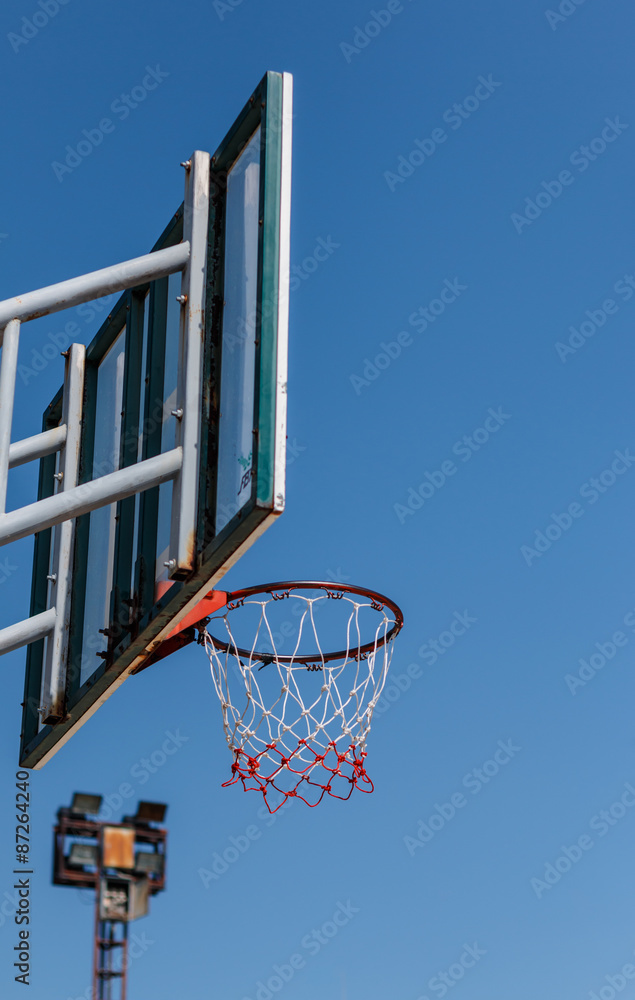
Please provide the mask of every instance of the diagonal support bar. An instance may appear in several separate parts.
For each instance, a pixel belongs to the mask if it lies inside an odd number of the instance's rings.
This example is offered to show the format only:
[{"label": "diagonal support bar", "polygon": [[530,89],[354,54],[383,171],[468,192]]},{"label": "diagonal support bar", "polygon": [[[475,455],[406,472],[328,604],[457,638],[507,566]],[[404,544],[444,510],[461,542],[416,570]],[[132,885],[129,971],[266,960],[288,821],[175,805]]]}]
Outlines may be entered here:
[{"label": "diagonal support bar", "polygon": [[0,514],[4,513],[6,506],[6,500],[10,454],[10,447],[16,376],[17,372],[20,323],[17,319],[7,323],[0,362]]},{"label": "diagonal support bar", "polygon": [[75,306],[110,293],[121,291],[170,274],[183,269],[189,261],[190,247],[187,241],[174,246],[139,257],[0,302],[0,328],[5,327],[11,320],[18,319],[24,322]]},{"label": "diagonal support bar", "polygon": [[51,608],[46,611],[0,630],[0,655],[10,652],[21,647],[32,643],[46,636],[53,630],[55,623],[55,609]]},{"label": "diagonal support bar", "polygon": [[181,468],[183,452],[178,448],[80,485],[67,491],[41,500],[22,508],[0,516],[0,546],[7,544],[114,502],[121,500],[174,478]]}]

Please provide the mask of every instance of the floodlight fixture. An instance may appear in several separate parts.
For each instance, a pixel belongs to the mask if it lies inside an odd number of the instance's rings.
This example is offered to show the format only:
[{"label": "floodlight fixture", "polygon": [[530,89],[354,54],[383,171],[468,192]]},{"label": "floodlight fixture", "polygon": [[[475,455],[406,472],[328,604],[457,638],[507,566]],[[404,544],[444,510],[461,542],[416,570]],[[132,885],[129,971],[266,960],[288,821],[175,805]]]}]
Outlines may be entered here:
[{"label": "floodlight fixture", "polygon": [[74,792],[70,811],[74,814],[87,815],[97,815],[101,808],[102,800],[102,796],[88,793],[82,793]]},{"label": "floodlight fixture", "polygon": [[165,864],[165,856],[157,852],[141,851],[136,853],[134,870],[136,873],[163,875]]},{"label": "floodlight fixture", "polygon": [[70,854],[68,860],[69,865],[76,866],[90,866],[97,867],[99,862],[99,851],[97,845],[94,845],[78,842],[72,844]]},{"label": "floodlight fixture", "polygon": [[134,822],[145,823],[162,823],[164,819],[167,809],[167,804],[152,802],[142,801],[138,803],[137,812],[134,818]]}]

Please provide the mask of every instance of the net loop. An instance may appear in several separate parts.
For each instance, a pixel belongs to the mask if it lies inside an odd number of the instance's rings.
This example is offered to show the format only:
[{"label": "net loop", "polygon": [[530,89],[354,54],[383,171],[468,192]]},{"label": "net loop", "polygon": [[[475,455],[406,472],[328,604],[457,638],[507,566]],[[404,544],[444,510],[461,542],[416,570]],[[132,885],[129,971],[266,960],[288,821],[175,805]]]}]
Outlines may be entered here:
[{"label": "net loop", "polygon": [[[383,689],[393,650],[393,640],[404,623],[400,609],[388,599],[361,588],[312,581],[267,585],[228,595],[227,605],[204,624],[200,637],[208,654],[214,685],[221,704],[225,737],[233,756],[231,776],[222,787],[240,783],[245,791],[260,791],[271,814],[277,811],[288,798],[297,798],[314,808],[328,795],[346,801],[355,787],[368,794],[375,788],[365,769],[366,743],[375,707]],[[323,610],[331,600],[338,603],[338,635],[344,630],[346,645],[337,652],[324,652],[320,633],[328,630],[328,612]],[[290,634],[289,621],[278,633],[272,611],[273,604],[294,597],[295,634]],[[233,613],[241,609],[252,614],[252,645],[238,645],[239,624]],[[314,648],[304,653],[307,644]]]}]

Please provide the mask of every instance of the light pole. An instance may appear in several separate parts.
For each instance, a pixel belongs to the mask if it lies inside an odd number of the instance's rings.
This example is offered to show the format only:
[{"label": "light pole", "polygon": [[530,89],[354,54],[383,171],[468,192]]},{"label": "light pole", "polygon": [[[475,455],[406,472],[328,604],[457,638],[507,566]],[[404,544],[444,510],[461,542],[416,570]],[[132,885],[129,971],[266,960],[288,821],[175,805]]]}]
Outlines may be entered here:
[{"label": "light pole", "polygon": [[93,1000],[126,1000],[128,959],[127,944],[129,922],[148,914],[149,898],[165,888],[166,852],[167,831],[158,825],[163,822],[167,806],[161,803],[139,802],[135,816],[124,816],[121,823],[99,821],[96,817],[101,807],[102,796],[75,793],[70,807],[59,808],[54,832],[54,884],[95,889],[96,897],[93,957]]}]

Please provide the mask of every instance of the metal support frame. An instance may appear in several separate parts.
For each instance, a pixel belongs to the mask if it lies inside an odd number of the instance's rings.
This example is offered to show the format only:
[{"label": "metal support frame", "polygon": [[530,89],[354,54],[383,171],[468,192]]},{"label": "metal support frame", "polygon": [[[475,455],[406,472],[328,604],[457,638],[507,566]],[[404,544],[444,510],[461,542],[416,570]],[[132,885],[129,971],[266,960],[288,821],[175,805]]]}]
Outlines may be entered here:
[{"label": "metal support frame", "polygon": [[[53,884],[73,887],[98,890],[102,870],[93,868],[88,869],[71,864],[66,854],[68,840],[99,841],[102,825],[111,827],[130,826],[130,817],[120,824],[112,820],[104,821],[88,819],[86,816],[73,814],[70,810],[62,809],[58,814],[58,820],[54,830],[54,861]],[[135,825],[135,845],[145,845],[153,853],[166,856],[167,832],[162,826]],[[149,888],[150,895],[154,896],[166,889],[166,871],[165,866],[161,872],[153,874]]]},{"label": "metal support frame", "polygon": [[[98,888],[96,895],[95,925],[93,955],[93,973],[92,996],[93,1000],[126,1000],[127,988],[128,954],[128,925],[126,921],[102,920],[100,914],[100,893]],[[120,961],[116,962],[119,954]]]},{"label": "metal support frame", "polygon": [[[44,722],[57,720],[63,715],[70,593],[75,519],[81,515],[164,483],[178,475],[183,464],[183,449],[179,446],[170,451],[78,486],[85,351],[84,345],[72,345],[67,355],[62,423],[57,427],[12,444],[11,435],[20,330],[22,323],[186,269],[190,273],[190,244],[187,239],[176,245],[0,302],[0,546],[56,526],[49,593],[51,606],[44,612],[0,630],[0,655],[47,637],[40,710]],[[58,475],[60,487],[54,495],[6,514],[8,469],[61,451]],[[197,262],[201,261],[202,230],[198,207],[205,175],[205,156],[209,174],[209,155],[193,154],[196,222],[188,231],[197,235]],[[191,274],[192,299],[199,294],[200,275]],[[204,290],[204,256],[202,286]]]},{"label": "metal support frame", "polygon": [[194,570],[199,480],[203,351],[205,329],[206,267],[208,235],[210,175],[210,154],[196,150],[188,162],[184,206],[184,238],[190,245],[190,255],[182,276],[179,360],[179,383],[177,389],[177,423],[176,444],[182,447],[183,463],[174,483],[170,552],[168,569],[170,577],[178,578]]},{"label": "metal support frame", "polygon": [[[53,542],[53,555],[49,585],[50,604],[55,606],[55,626],[46,643],[40,703],[42,722],[56,721],[63,716],[66,673],[65,668],[68,648],[69,614],[72,578],[71,572],[75,532],[75,520],[66,520],[56,527]],[[61,450],[58,475],[58,495],[76,487],[78,482],[80,454],[85,360],[86,351],[83,345],[73,344],[66,359],[63,404],[62,424],[66,429],[64,446]]]}]

